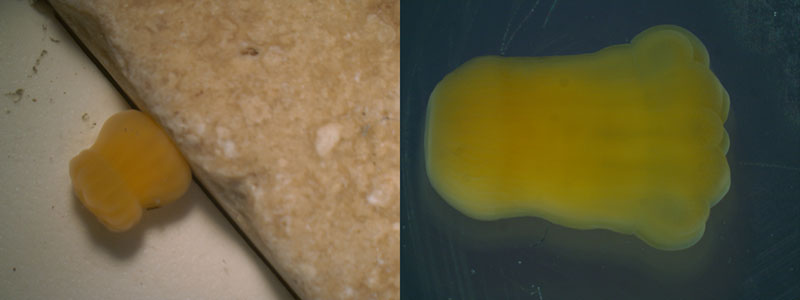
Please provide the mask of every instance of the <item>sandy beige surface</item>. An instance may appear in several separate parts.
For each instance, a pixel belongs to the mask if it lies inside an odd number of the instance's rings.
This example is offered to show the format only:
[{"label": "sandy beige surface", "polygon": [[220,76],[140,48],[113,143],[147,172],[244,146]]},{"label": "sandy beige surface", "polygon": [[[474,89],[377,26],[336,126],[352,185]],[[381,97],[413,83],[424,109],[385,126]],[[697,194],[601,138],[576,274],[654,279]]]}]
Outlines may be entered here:
[{"label": "sandy beige surface", "polygon": [[399,1],[237,1],[123,1],[59,0],[50,2],[136,104],[150,113],[163,125],[190,162],[194,172],[297,293],[305,299],[399,299]]}]

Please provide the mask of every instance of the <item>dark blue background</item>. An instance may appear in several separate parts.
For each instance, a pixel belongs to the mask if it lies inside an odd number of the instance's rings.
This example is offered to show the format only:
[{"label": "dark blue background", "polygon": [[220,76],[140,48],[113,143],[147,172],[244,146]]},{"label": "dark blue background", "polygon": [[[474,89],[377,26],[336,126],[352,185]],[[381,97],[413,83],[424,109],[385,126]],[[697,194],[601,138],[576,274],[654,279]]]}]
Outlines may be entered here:
[{"label": "dark blue background", "polygon": [[[683,1],[557,1],[549,0],[531,1],[401,1],[401,294],[403,299],[800,299],[800,98],[800,1],[741,0]],[[733,185],[725,198],[712,209],[704,239],[688,250],[673,252],[658,251],[633,238],[601,230],[579,231],[556,226],[537,218],[520,218],[491,222],[474,221],[451,209],[432,189],[425,174],[422,141],[426,104],[431,90],[443,76],[472,57],[493,54],[512,56],[565,55],[592,52],[613,44],[625,43],[642,30],[657,24],[676,24],[696,33],[709,50],[712,69],[731,95],[731,113],[726,125],[732,141],[728,155]]]}]

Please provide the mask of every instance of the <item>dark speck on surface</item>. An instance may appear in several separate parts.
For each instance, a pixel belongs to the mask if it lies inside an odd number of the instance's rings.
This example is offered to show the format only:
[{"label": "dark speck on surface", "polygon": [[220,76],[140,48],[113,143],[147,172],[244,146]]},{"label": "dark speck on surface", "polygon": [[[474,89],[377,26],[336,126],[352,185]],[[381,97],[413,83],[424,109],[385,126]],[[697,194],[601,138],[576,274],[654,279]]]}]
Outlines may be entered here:
[{"label": "dark speck on surface", "polygon": [[24,95],[24,89],[20,88],[19,87],[16,91],[7,93],[6,92],[6,96],[12,97],[16,98],[12,101],[15,103],[18,103],[22,98]]},{"label": "dark speck on surface", "polygon": [[38,66],[40,65],[41,61],[45,55],[47,55],[48,51],[43,49],[40,54],[38,58],[37,58],[33,67],[32,68],[33,74],[37,74],[38,72]]},{"label": "dark speck on surface", "polygon": [[252,47],[247,47],[249,48],[243,49],[240,53],[243,55],[248,55],[255,56],[259,54],[258,50]]}]

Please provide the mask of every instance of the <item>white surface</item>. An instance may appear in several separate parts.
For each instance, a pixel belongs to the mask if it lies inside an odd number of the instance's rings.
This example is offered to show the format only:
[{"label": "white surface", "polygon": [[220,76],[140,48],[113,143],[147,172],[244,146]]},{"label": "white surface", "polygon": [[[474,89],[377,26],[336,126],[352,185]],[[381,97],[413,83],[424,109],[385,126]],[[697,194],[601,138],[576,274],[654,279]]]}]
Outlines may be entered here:
[{"label": "white surface", "polygon": [[[26,1],[2,0],[0,4],[0,156],[0,246],[0,299],[291,299],[290,295],[272,273],[256,256],[195,183],[185,197],[166,207],[145,212],[142,222],[130,232],[119,234],[109,232],[73,197],[68,172],[68,160],[93,142],[104,120],[113,113],[127,108],[126,103],[96,67],[48,12],[39,12]],[[40,59],[36,75],[32,69],[44,49],[48,52]],[[23,97],[8,94],[20,88],[24,89]]]}]

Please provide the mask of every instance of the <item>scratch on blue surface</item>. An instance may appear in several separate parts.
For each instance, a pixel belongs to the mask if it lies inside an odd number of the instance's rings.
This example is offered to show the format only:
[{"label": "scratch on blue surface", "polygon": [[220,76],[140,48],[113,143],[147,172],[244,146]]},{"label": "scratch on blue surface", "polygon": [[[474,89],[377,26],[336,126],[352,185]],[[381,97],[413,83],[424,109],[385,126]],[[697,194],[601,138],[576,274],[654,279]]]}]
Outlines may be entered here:
[{"label": "scratch on blue surface", "polygon": [[558,0],[554,0],[549,10],[543,23],[542,28],[545,28],[550,18],[550,16],[558,2]]},{"label": "scratch on blue surface", "polygon": [[534,284],[532,284],[531,287],[532,289],[535,288],[535,291],[532,291],[530,294],[530,296],[538,295],[539,300],[543,300],[543,296],[541,292],[541,287]]},{"label": "scratch on blue surface", "polygon": [[507,24],[506,29],[504,33],[502,38],[501,43],[500,49],[499,49],[501,54],[504,54],[506,46],[507,38],[511,25],[512,21],[513,23],[513,18],[516,14],[516,10],[512,15]]},{"label": "scratch on blue surface", "polygon": [[[528,13],[520,22],[513,32],[508,36],[508,31],[511,26],[511,19],[509,22],[503,37],[503,41],[501,45],[500,52],[501,55],[504,55],[514,38],[517,33],[530,17],[534,13],[540,2],[540,0],[537,0],[534,4],[531,9]],[[516,15],[515,11],[514,15]],[[513,14],[512,18],[513,21]]]},{"label": "scratch on blue surface", "polygon": [[755,162],[738,162],[739,165],[748,166],[767,168],[783,169],[784,170],[796,171],[800,172],[800,167],[789,166],[785,165],[767,163]]}]

